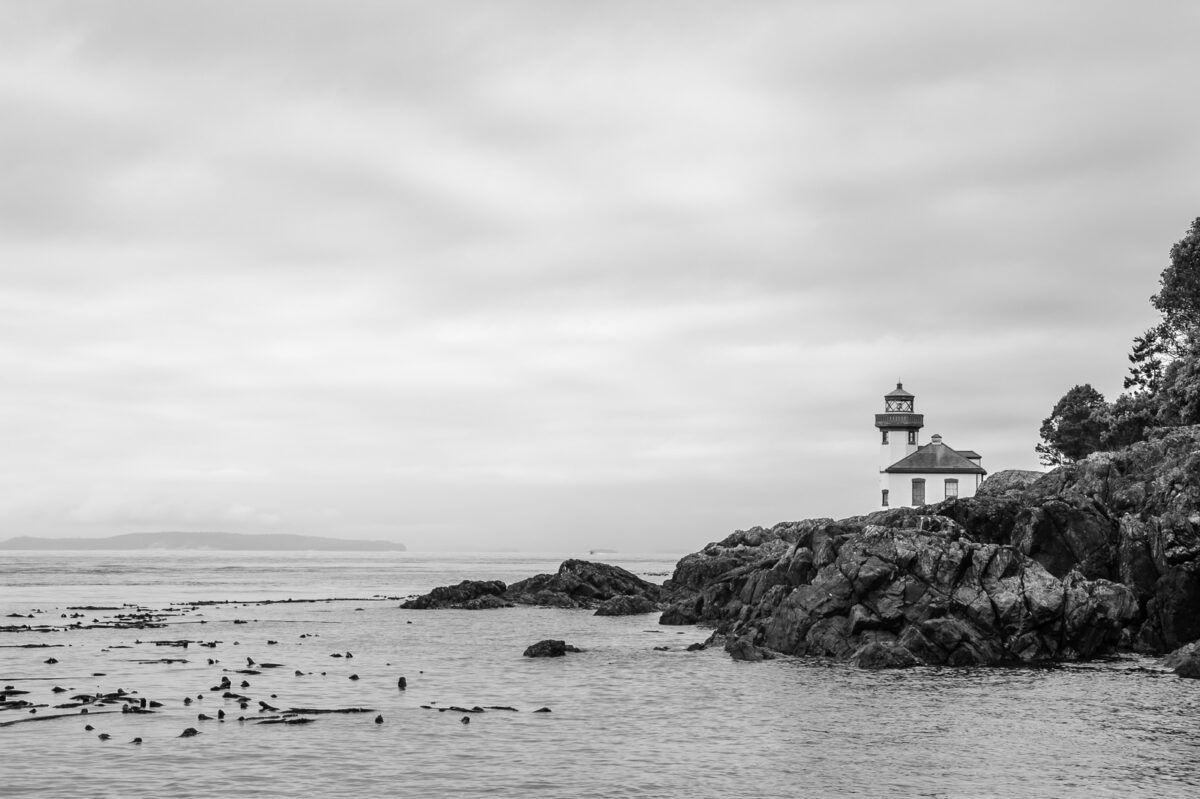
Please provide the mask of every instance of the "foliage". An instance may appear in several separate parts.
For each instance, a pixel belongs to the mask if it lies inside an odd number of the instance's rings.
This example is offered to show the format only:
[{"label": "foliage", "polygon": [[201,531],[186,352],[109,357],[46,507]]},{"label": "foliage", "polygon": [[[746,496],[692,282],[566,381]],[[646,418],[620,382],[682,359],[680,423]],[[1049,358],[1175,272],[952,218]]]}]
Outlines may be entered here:
[{"label": "foliage", "polygon": [[1035,448],[1046,466],[1072,462],[1100,449],[1119,449],[1143,440],[1151,427],[1200,424],[1200,218],[1196,218],[1185,236],[1170,249],[1170,262],[1160,274],[1160,289],[1149,301],[1162,315],[1161,322],[1134,339],[1129,358],[1131,366],[1124,385],[1129,391],[1110,404],[1090,385],[1075,386],[1059,400],[1039,431],[1043,440]]},{"label": "foliage", "polygon": [[1118,397],[1103,415],[1104,429],[1101,435],[1101,447],[1105,450],[1112,450],[1124,448],[1146,439],[1146,429],[1157,425],[1157,410],[1147,393],[1125,393]]},{"label": "foliage", "polygon": [[1125,388],[1154,392],[1160,388],[1164,369],[1177,359],[1194,353],[1195,346],[1200,340],[1200,218],[1196,218],[1185,236],[1170,249],[1170,264],[1160,274],[1160,289],[1149,301],[1162,315],[1162,321],[1141,336],[1135,337],[1129,358],[1131,362],[1130,372],[1125,381]]},{"label": "foliage", "polygon": [[1157,420],[1160,425],[1176,426],[1200,424],[1200,345],[1195,345],[1193,349],[1168,365],[1164,371],[1160,387],[1154,396],[1157,408]]},{"label": "foliage", "polygon": [[1043,441],[1035,448],[1045,465],[1057,465],[1078,460],[1102,448],[1102,436],[1107,428],[1106,417],[1110,409],[1102,394],[1089,384],[1073,386],[1055,405],[1050,416],[1043,421],[1040,431]]},{"label": "foliage", "polygon": [[1200,329],[1200,218],[1196,218],[1184,238],[1175,244],[1170,251],[1171,262],[1163,271],[1160,278],[1161,290],[1150,299],[1154,307],[1162,313],[1165,326],[1177,339],[1181,337],[1191,341]]}]

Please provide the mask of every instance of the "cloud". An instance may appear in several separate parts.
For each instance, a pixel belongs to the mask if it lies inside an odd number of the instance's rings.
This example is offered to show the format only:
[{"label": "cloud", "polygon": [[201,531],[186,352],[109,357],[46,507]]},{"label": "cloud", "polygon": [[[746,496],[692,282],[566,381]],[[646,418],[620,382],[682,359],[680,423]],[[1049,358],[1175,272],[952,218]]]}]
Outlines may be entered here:
[{"label": "cloud", "polygon": [[108,2],[6,7],[0,23],[0,367],[8,378],[0,470],[12,534],[106,534],[151,524],[410,537],[413,547],[694,547],[735,527],[804,516],[856,514],[875,502],[873,413],[897,377],[916,393],[931,431],[983,453],[985,468],[1031,468],[1038,424],[1060,394],[1077,382],[1118,393],[1130,339],[1154,322],[1148,302],[1170,247],[1192,220],[1200,115],[1181,89],[1198,59],[1182,31],[1198,12],[1107,9],[1088,14],[1029,2],[984,8],[951,3],[620,3],[586,7],[556,3],[238,3],[178,8]]}]

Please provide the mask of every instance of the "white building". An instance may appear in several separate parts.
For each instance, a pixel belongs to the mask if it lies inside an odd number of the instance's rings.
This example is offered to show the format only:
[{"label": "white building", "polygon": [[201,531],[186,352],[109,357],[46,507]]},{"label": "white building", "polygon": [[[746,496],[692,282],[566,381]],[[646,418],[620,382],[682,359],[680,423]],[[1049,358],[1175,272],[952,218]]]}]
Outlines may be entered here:
[{"label": "white building", "polygon": [[940,435],[933,435],[927,445],[918,445],[918,435],[923,425],[923,415],[914,412],[914,395],[904,390],[900,382],[895,389],[884,396],[885,412],[875,415],[875,425],[881,433],[880,466],[881,507],[916,506],[936,503],[948,498],[973,496],[987,472],[980,466],[981,456],[970,450],[955,450],[944,444]]}]

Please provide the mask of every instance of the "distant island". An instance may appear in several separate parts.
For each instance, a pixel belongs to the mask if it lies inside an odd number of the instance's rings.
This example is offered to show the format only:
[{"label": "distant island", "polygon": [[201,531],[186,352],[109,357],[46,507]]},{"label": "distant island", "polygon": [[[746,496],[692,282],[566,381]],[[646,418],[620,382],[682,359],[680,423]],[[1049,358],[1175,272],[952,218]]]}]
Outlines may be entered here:
[{"label": "distant island", "polygon": [[385,541],[351,540],[289,534],[243,534],[219,532],[154,532],[150,533],[133,533],[101,538],[51,538],[17,537],[0,542],[0,550],[127,550],[150,549],[189,550],[262,551],[407,551],[403,544]]}]

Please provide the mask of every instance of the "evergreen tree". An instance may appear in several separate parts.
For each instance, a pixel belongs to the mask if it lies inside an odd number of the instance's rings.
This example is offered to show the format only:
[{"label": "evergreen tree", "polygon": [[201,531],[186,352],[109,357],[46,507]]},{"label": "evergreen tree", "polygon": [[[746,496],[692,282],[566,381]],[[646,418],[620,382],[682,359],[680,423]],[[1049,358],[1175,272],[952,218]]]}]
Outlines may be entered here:
[{"label": "evergreen tree", "polygon": [[1043,442],[1034,447],[1044,464],[1053,466],[1076,461],[1102,448],[1102,437],[1108,428],[1107,419],[1110,409],[1102,394],[1088,384],[1074,386],[1055,405],[1050,416],[1043,421],[1040,431]]},{"label": "evergreen tree", "polygon": [[1162,322],[1135,339],[1129,358],[1131,362],[1130,372],[1125,381],[1125,387],[1153,392],[1160,388],[1164,369],[1177,359],[1193,355],[1196,344],[1200,342],[1200,218],[1196,218],[1185,236],[1170,249],[1170,264],[1160,274],[1160,290],[1149,299],[1153,306],[1163,314]]}]

